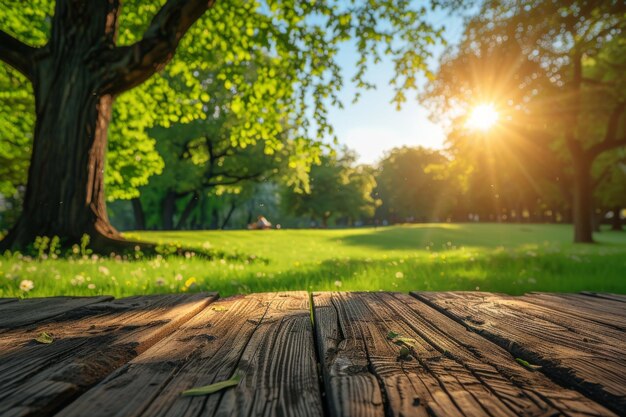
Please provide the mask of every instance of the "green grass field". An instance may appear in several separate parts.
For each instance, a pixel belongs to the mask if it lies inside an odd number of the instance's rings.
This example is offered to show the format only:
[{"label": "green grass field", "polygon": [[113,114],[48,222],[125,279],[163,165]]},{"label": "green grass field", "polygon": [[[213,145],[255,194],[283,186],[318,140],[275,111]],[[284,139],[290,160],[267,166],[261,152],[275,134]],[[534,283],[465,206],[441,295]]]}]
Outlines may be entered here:
[{"label": "green grass field", "polygon": [[0,257],[0,297],[109,294],[120,297],[141,294],[188,291],[218,291],[224,296],[239,293],[285,290],[376,290],[398,291],[421,290],[474,290],[503,292],[515,294],[531,291],[549,291],[570,292],[584,290],[626,293],[626,233],[605,231],[596,235],[597,245],[575,245],[571,243],[572,227],[565,225],[424,224],[373,229],[236,231],[151,232],[127,233],[127,237],[163,243],[178,242],[186,246],[217,249],[249,255],[257,260],[205,259],[174,257],[128,260],[87,256],[70,259],[33,259],[17,255]]}]

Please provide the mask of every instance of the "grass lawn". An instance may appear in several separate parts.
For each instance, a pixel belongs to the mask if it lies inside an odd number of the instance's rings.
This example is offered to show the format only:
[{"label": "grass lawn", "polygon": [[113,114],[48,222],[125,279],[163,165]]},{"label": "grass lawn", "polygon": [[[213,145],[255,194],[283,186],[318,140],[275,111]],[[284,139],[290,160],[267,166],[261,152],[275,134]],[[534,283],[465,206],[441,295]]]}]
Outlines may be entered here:
[{"label": "grass lawn", "polygon": [[[570,292],[584,290],[626,293],[626,233],[605,231],[596,235],[597,245],[575,245],[571,243],[572,227],[567,225],[469,224],[423,224],[372,229],[239,231],[140,232],[126,233],[128,237],[160,242],[178,242],[186,246],[211,247],[231,253],[241,253],[257,257],[255,261],[220,259],[210,260],[175,257],[128,260],[87,256],[70,259],[32,259],[18,255],[0,257],[0,297],[109,294],[120,297],[141,294],[188,291],[218,291],[224,296],[239,293],[285,290],[375,290],[398,291],[421,290],[480,290],[516,294],[532,291],[549,291]],[[20,287],[24,280],[31,280],[34,287],[24,292]]]}]

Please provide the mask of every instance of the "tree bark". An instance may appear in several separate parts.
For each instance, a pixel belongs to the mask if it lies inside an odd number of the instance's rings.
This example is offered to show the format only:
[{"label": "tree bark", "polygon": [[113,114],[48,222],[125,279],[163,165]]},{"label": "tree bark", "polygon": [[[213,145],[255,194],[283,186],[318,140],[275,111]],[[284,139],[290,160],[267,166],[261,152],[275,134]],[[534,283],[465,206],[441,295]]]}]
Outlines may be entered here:
[{"label": "tree bark", "polygon": [[233,202],[231,202],[231,205],[228,212],[223,221],[220,228],[223,230],[225,229],[229,222],[231,217],[234,212],[236,208],[236,204]]},{"label": "tree bark", "polygon": [[592,229],[594,233],[598,233],[601,232],[602,213],[597,213],[593,210],[592,217]]},{"label": "tree bark", "polygon": [[168,191],[162,201],[162,222],[163,230],[173,230],[174,226],[174,216],[176,208],[176,195],[174,192]]},{"label": "tree bark", "polygon": [[140,198],[139,197],[131,199],[135,223],[135,230],[146,230],[145,219],[145,215]]},{"label": "tree bark", "polygon": [[216,230],[218,229],[219,219],[219,213],[217,207],[213,206],[211,210],[211,219],[209,228],[212,230]]},{"label": "tree bark", "polygon": [[322,215],[321,223],[321,227],[325,229],[328,228],[328,221],[330,217],[330,215],[329,215],[323,214],[325,215]]},{"label": "tree bark", "polygon": [[58,236],[66,247],[79,242],[85,233],[91,237],[90,247],[101,254],[126,249],[137,244],[125,242],[109,221],[106,209],[104,189],[104,167],[108,127],[115,95],[131,88],[146,80],[171,59],[181,38],[190,26],[214,3],[210,0],[168,0],[155,17],[139,42],[129,47],[116,47],[116,33],[121,5],[119,0],[98,1],[90,0],[56,0],[49,44],[39,49],[28,47],[0,30],[0,58],[23,74],[32,82],[35,99],[36,122],[33,146],[23,209],[21,216],[9,233],[0,243],[0,250],[25,248],[39,236]]},{"label": "tree bark", "polygon": [[58,1],[48,53],[40,54],[32,70],[32,80],[35,97],[36,126],[23,210],[20,219],[2,243],[3,248],[22,248],[33,242],[36,236],[59,236],[66,245],[79,242],[84,233],[91,236],[91,245],[106,250],[116,250],[122,240],[118,232],[109,224],[104,197],[104,166],[108,126],[111,116],[113,97],[108,94],[97,94],[100,81],[98,74],[85,59],[95,43],[111,43],[115,35],[119,5],[105,2],[88,2],[77,8],[65,1]]},{"label": "tree bark", "polygon": [[196,192],[194,192],[191,197],[191,198],[187,203],[181,215],[181,216],[176,225],[176,230],[181,230],[187,221],[193,210],[197,207],[199,200],[200,195]]},{"label": "tree bark", "polygon": [[612,224],[611,230],[616,231],[621,231],[623,230],[621,217],[620,218],[621,211],[621,207],[616,205],[613,209],[613,213]]},{"label": "tree bark", "polygon": [[587,159],[581,156],[574,160],[574,180],[573,211],[574,233],[574,243],[593,243],[593,210],[591,178],[590,172],[591,164]]}]

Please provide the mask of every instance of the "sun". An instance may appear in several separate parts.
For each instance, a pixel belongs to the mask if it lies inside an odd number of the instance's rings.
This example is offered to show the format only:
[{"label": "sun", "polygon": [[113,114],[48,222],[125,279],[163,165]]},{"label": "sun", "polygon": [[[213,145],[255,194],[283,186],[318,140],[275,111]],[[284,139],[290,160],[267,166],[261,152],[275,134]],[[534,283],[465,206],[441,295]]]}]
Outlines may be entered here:
[{"label": "sun", "polygon": [[467,127],[474,129],[481,130],[487,130],[494,126],[498,120],[499,116],[497,111],[492,104],[480,104],[473,108],[468,118],[466,123]]}]

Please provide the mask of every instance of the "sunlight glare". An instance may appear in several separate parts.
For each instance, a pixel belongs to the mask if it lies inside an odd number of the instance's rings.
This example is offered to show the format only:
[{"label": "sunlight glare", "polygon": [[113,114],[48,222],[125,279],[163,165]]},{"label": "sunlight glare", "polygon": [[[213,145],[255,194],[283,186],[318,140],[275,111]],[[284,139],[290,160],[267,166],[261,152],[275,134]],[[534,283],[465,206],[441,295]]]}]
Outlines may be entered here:
[{"label": "sunlight glare", "polygon": [[467,126],[472,129],[487,130],[494,126],[498,119],[498,113],[492,104],[483,104],[475,106],[467,120]]}]

